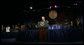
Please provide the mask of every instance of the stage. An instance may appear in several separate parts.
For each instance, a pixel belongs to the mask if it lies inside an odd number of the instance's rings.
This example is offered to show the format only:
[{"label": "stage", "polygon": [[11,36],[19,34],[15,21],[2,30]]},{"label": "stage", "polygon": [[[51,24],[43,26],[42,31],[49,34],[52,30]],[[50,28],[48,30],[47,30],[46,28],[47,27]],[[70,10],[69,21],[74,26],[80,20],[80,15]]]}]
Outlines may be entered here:
[{"label": "stage", "polygon": [[71,29],[65,30],[67,29],[63,30],[62,29],[56,30],[47,30],[45,34],[46,34],[46,41],[41,42],[40,39],[40,33],[39,35],[40,30],[34,29],[30,30],[29,30],[14,32],[1,32],[1,42],[4,43],[18,43],[22,44],[20,43],[25,44],[82,44],[83,42],[82,38],[83,40],[83,31],[79,29]]}]

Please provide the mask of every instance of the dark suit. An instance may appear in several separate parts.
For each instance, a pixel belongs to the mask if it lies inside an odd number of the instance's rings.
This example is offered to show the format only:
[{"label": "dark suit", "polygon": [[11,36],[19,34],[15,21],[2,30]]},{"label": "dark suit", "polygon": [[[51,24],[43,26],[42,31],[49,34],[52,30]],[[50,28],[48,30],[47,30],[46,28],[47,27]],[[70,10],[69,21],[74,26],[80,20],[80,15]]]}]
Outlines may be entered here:
[{"label": "dark suit", "polygon": [[[45,28],[49,26],[47,19],[46,21],[40,21],[40,22],[38,22],[38,26],[37,26],[38,28]],[[41,24],[43,24],[41,25]],[[43,25],[43,26],[42,26]]]}]

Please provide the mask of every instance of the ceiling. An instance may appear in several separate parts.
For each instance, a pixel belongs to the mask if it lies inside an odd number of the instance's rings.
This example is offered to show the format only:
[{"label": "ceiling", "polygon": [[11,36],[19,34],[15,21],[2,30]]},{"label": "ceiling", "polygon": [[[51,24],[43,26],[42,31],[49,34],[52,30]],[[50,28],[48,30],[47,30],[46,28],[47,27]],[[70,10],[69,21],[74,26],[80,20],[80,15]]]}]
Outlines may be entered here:
[{"label": "ceiling", "polygon": [[[67,12],[68,10],[72,10],[69,12],[74,11],[74,13],[77,13],[79,12],[82,13],[83,10],[82,11],[83,1],[74,1],[74,0],[73,1],[59,1],[59,0],[24,0],[24,1],[3,1],[2,5],[3,4],[2,7],[4,8],[2,9],[2,14],[1,17],[5,18],[2,20],[4,23],[17,23],[17,22],[24,22],[25,19],[30,17],[30,18],[33,18],[34,17],[37,18],[37,16],[41,15],[42,16],[42,15],[45,15],[48,14],[49,11],[53,9],[57,10],[59,13],[61,13],[61,11],[64,11]],[[50,6],[54,7],[54,5],[56,5],[60,7],[56,9],[55,8],[49,9]],[[73,5],[74,3],[78,3],[78,5],[76,6]],[[29,8],[31,6],[33,8],[32,10]],[[8,22],[4,20],[8,20]],[[76,8],[76,7],[78,7]],[[82,15],[82,14],[81,15]],[[4,21],[5,21],[5,22]]]}]

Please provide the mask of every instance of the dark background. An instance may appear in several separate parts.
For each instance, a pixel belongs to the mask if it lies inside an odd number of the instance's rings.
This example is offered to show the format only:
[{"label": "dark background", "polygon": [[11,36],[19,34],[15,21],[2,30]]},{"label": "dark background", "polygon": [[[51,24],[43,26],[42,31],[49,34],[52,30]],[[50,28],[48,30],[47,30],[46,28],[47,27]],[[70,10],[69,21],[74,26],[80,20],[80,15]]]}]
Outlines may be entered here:
[{"label": "dark background", "polygon": [[[75,16],[75,18],[78,17],[82,17],[83,13],[83,1],[79,1],[75,0],[71,1],[67,0],[69,1],[54,0],[31,0],[17,1],[10,1],[6,0],[8,1],[2,1],[2,8],[1,12],[2,12],[0,17],[3,17],[1,19],[1,23],[4,24],[12,24],[21,23],[33,21],[36,23],[36,22],[41,20],[41,16],[45,15],[43,16],[47,17],[48,20],[50,20],[50,18],[48,16],[49,11],[52,10],[56,10],[57,11],[59,16],[58,17],[57,19],[59,19],[60,15],[62,14],[67,17],[70,17],[68,18],[72,20],[72,18],[73,20]],[[52,6],[57,5],[60,7],[58,8],[47,9],[51,6],[50,5]],[[79,3],[78,4],[77,6],[72,5],[75,3]],[[34,8],[32,10],[28,8],[31,6]],[[68,8],[69,7],[71,8]]]}]

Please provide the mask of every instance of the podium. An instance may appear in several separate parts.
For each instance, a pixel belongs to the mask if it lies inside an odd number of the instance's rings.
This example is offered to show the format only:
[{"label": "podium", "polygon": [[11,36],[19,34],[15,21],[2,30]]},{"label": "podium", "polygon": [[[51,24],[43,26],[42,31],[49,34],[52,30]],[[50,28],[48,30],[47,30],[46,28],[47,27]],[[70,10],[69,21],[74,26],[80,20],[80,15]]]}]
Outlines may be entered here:
[{"label": "podium", "polygon": [[45,22],[38,22],[39,36],[40,42],[46,42],[47,40],[47,31],[49,24]]},{"label": "podium", "polygon": [[47,28],[40,28],[39,31],[39,36],[40,42],[44,42],[47,41]]}]

